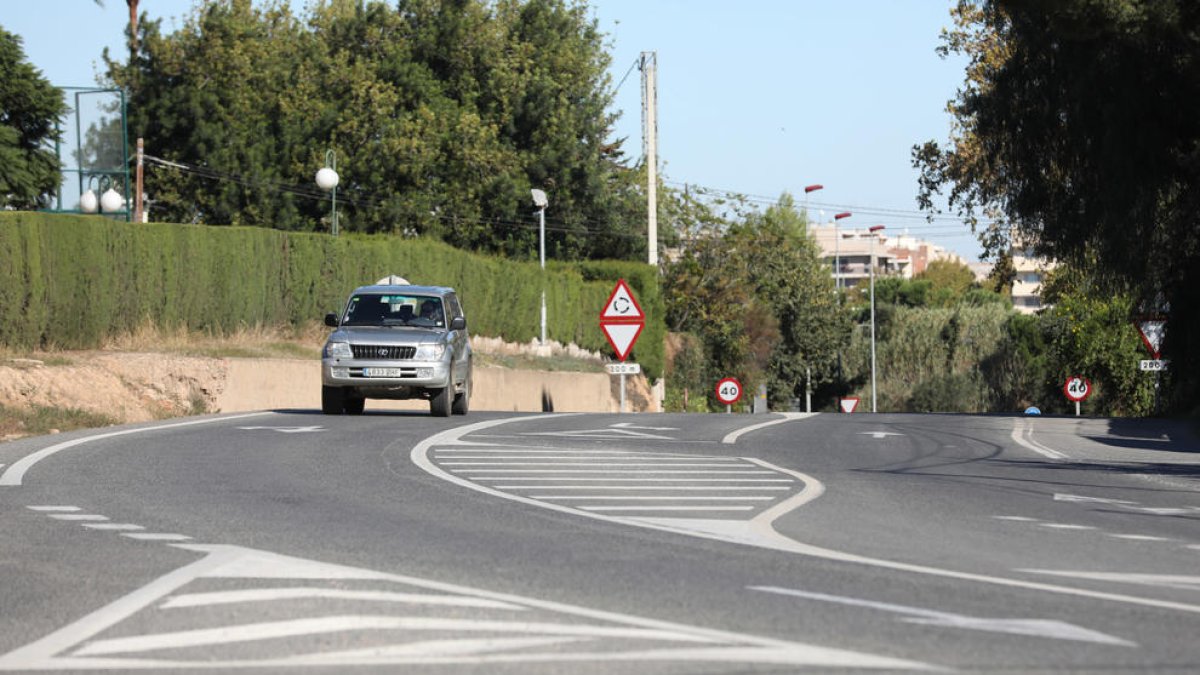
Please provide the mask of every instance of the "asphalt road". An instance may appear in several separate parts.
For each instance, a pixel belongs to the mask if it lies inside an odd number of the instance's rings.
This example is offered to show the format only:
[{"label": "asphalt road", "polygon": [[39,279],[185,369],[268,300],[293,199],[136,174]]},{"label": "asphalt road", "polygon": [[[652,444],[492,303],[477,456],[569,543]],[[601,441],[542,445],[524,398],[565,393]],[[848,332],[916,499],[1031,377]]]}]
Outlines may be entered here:
[{"label": "asphalt road", "polygon": [[486,413],[442,420],[403,412],[331,417],[300,411],[187,419],[30,439],[0,446],[0,670],[259,670],[504,673],[888,672],[921,669],[973,672],[1200,672],[1200,442],[1183,427],[1160,422],[934,415],[511,415]]}]

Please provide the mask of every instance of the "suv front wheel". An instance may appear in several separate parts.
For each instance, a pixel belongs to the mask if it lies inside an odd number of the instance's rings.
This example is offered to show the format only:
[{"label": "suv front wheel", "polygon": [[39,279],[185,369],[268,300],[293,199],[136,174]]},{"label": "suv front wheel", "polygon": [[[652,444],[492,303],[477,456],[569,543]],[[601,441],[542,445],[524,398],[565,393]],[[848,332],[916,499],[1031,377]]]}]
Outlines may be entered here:
[{"label": "suv front wheel", "polygon": [[346,405],[346,397],[344,389],[340,387],[322,386],[322,413],[329,415],[336,415],[341,414],[345,411]]},{"label": "suv front wheel", "polygon": [[451,413],[453,394],[452,386],[439,389],[434,390],[430,400],[430,407],[431,415],[437,417],[448,417]]}]

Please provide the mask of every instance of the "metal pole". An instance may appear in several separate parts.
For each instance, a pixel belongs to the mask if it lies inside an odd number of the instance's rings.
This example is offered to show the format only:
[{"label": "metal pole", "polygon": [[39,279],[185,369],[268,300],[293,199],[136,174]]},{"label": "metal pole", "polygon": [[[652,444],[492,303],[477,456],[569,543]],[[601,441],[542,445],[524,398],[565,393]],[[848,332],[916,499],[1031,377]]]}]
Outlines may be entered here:
[{"label": "metal pole", "polygon": [[1077,417],[1081,415],[1081,410],[1080,401],[1075,401],[1075,414]]},{"label": "metal pole", "polygon": [[811,413],[811,395],[812,391],[811,382],[811,367],[806,367],[806,390],[805,409],[806,413]]},{"label": "metal pole", "polygon": [[657,266],[658,262],[657,219],[657,160],[656,77],[656,52],[642,52],[641,57],[641,65],[643,85],[644,140],[648,178],[647,189],[648,209],[647,213],[648,263]]},{"label": "metal pole", "polygon": [[835,242],[835,257],[833,274],[835,285],[835,292],[838,296],[837,300],[840,307],[841,302],[840,293],[840,239],[838,225],[838,220],[835,216],[834,224]]},{"label": "metal pole", "polygon": [[144,147],[144,139],[140,137],[137,139],[136,152],[136,171],[134,215],[134,221],[139,224],[143,222],[144,218],[143,213],[143,169]]},{"label": "metal pole", "polygon": [[626,376],[624,372],[621,372],[620,377],[620,413],[626,413]]},{"label": "metal pole", "polygon": [[540,344],[544,346],[547,341],[545,289],[545,277],[544,273],[545,265],[545,206],[539,209],[539,248],[540,264],[542,272],[541,315],[540,328],[541,326],[540,339]]},{"label": "metal pole", "polygon": [[875,286],[874,277],[875,257],[874,250],[875,234],[871,233],[870,260],[870,311],[871,333],[871,394],[872,412],[876,413],[876,342],[875,307]]}]

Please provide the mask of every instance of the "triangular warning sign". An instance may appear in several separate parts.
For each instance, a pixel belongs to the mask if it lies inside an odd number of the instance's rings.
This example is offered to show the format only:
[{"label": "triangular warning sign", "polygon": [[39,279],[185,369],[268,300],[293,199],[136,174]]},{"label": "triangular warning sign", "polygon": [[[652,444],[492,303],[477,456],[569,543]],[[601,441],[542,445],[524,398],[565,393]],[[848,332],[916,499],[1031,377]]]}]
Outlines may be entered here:
[{"label": "triangular warning sign", "polygon": [[1166,319],[1141,319],[1135,322],[1140,335],[1152,358],[1156,359],[1160,359],[1161,347],[1165,333]]},{"label": "triangular warning sign", "polygon": [[601,321],[644,321],[645,316],[624,279],[620,279],[616,284],[600,316]]},{"label": "triangular warning sign", "polygon": [[856,409],[857,405],[859,402],[859,398],[855,397],[839,398],[839,406],[842,413],[853,413]]},{"label": "triangular warning sign", "polygon": [[631,349],[644,327],[644,323],[602,323],[601,326],[619,361],[625,361]]}]

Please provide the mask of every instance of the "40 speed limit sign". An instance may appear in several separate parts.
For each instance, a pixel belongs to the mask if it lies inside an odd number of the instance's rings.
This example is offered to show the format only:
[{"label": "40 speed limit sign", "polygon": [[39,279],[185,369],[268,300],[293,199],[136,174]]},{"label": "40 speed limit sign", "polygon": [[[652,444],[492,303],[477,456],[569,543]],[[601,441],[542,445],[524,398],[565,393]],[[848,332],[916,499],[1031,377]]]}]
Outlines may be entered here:
[{"label": "40 speed limit sign", "polygon": [[721,380],[717,383],[715,388],[716,396],[719,402],[726,405],[731,405],[737,402],[742,397],[742,387],[740,383],[736,378],[729,377]]},{"label": "40 speed limit sign", "polygon": [[1092,386],[1089,380],[1081,376],[1076,375],[1068,378],[1065,383],[1063,389],[1065,396],[1070,400],[1074,402],[1081,402],[1087,399],[1090,395],[1092,391]]}]

